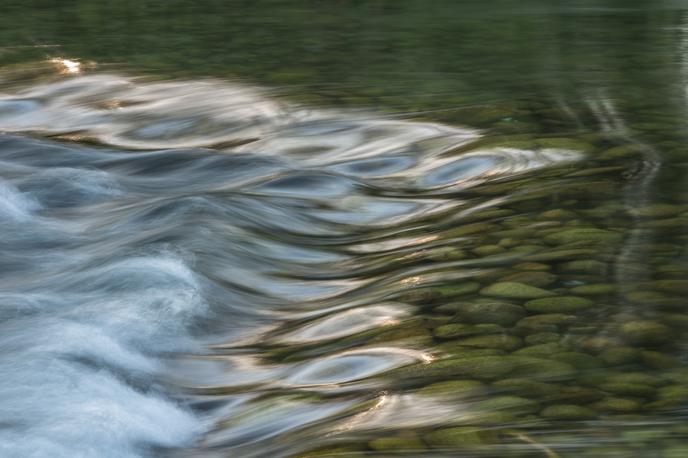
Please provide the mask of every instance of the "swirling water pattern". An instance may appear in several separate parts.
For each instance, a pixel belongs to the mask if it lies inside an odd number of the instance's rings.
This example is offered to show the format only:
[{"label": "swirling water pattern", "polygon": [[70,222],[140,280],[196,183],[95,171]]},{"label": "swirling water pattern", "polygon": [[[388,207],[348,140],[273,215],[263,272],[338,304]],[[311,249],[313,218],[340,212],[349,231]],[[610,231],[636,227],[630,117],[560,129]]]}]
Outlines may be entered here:
[{"label": "swirling water pattern", "polygon": [[[112,457],[174,454],[200,456],[289,456],[337,437],[350,438],[367,431],[426,427],[477,415],[464,406],[400,390],[381,375],[442,357],[428,341],[357,339],[417,321],[423,308],[403,295],[429,286],[472,279],[522,256],[497,250],[495,255],[463,259],[451,251],[476,232],[462,231],[484,215],[511,215],[499,206],[554,188],[548,177],[574,187],[588,150],[585,145],[547,140],[530,145],[492,141],[480,130],[364,113],[317,109],[276,101],[265,91],[226,81],[150,82],[106,73],[51,79],[6,93],[0,99],[0,212],[1,238],[0,363],[0,451],[3,456]],[[544,178],[541,187],[531,185],[535,173]]]}]

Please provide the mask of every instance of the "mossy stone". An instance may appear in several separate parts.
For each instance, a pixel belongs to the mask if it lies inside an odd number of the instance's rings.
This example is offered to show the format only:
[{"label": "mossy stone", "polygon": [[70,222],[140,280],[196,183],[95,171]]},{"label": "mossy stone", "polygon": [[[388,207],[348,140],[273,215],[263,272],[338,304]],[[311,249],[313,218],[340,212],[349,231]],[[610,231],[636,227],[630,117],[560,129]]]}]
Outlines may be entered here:
[{"label": "mossy stone", "polygon": [[438,291],[443,297],[448,298],[474,293],[480,289],[480,283],[471,281],[467,281],[465,282],[460,282],[453,284],[437,288]]},{"label": "mossy stone", "polygon": [[628,341],[641,344],[656,344],[668,341],[671,337],[671,332],[669,328],[663,324],[655,321],[647,320],[634,320],[622,323],[619,330],[622,336]]},{"label": "mossy stone", "polygon": [[540,332],[526,336],[524,340],[527,345],[533,345],[549,343],[558,342],[560,341],[562,337],[560,334],[552,332]]},{"label": "mossy stone", "polygon": [[670,385],[662,387],[657,390],[657,397],[660,399],[677,401],[681,402],[688,401],[688,384],[678,384],[674,385]]},{"label": "mossy stone", "polygon": [[577,320],[576,316],[568,314],[554,313],[543,314],[526,317],[521,320],[517,323],[517,326],[527,328],[538,328],[550,326],[559,326],[572,324]]},{"label": "mossy stone", "polygon": [[450,323],[437,327],[434,331],[434,335],[439,338],[446,339],[450,339],[460,337],[465,337],[484,334],[488,334],[502,331],[502,329],[499,325],[489,324],[477,325],[461,323]]},{"label": "mossy stone", "polygon": [[555,394],[560,390],[560,386],[555,384],[546,383],[533,380],[526,378],[510,378],[497,381],[492,384],[492,387],[497,390],[511,394],[515,394],[519,396],[541,398]]},{"label": "mossy stone", "polygon": [[622,145],[610,148],[602,152],[598,157],[605,160],[612,159],[618,159],[625,158],[642,154],[645,150],[644,148],[638,145],[632,144]]},{"label": "mossy stone", "polygon": [[470,256],[462,249],[455,247],[440,247],[436,248],[430,249],[425,252],[425,257],[431,260],[440,262],[447,261],[452,261],[465,259]]},{"label": "mossy stone", "polygon": [[556,295],[553,293],[546,290],[521,283],[515,282],[498,282],[480,290],[480,294],[487,296],[496,297],[520,299],[530,299],[541,298]]},{"label": "mossy stone", "polygon": [[570,403],[585,404],[596,401],[604,397],[605,393],[595,388],[576,386],[562,386],[558,393],[551,396],[549,400],[565,403]]},{"label": "mossy stone", "polygon": [[422,388],[415,393],[421,395],[455,397],[480,396],[486,393],[486,387],[482,382],[474,380],[454,380],[435,383]]},{"label": "mossy stone", "polygon": [[596,410],[602,412],[621,412],[619,413],[634,412],[640,410],[641,406],[640,402],[633,399],[622,398],[618,397],[607,397],[593,404],[592,407]]},{"label": "mossy stone", "polygon": [[476,255],[481,257],[484,256],[488,256],[502,253],[506,251],[506,249],[499,245],[483,245],[473,249],[472,252]]},{"label": "mossy stone", "polygon": [[425,449],[425,445],[418,437],[404,437],[396,436],[394,437],[385,437],[374,439],[368,442],[368,446],[373,450],[382,452],[389,451],[399,452],[404,451],[411,451]]},{"label": "mossy stone", "polygon": [[602,361],[596,357],[580,352],[572,352],[563,352],[556,355],[557,360],[563,362],[570,364],[577,369],[582,370],[588,370],[601,368],[603,365]]},{"label": "mossy stone", "polygon": [[536,262],[523,262],[515,265],[514,268],[515,270],[528,271],[546,271],[551,269],[550,265],[542,263]]},{"label": "mossy stone", "polygon": [[650,282],[644,283],[643,285],[655,290],[666,292],[674,294],[688,294],[688,281],[682,280],[678,280],[667,279],[663,280],[657,280]]},{"label": "mossy stone", "polygon": [[557,232],[545,236],[545,242],[556,245],[566,244],[576,242],[603,243],[618,243],[623,237],[623,235],[619,233],[607,230],[594,228],[577,228]]},{"label": "mossy stone", "polygon": [[451,229],[446,235],[449,237],[459,237],[471,235],[481,233],[489,233],[497,227],[493,224],[481,222],[476,223],[465,224],[455,228]]},{"label": "mossy stone", "polygon": [[636,207],[629,209],[628,213],[633,216],[644,218],[656,218],[674,216],[686,211],[688,208],[684,205],[680,205],[657,203],[659,204],[654,204]]},{"label": "mossy stone", "polygon": [[599,354],[599,358],[606,364],[610,366],[630,364],[639,360],[641,355],[639,350],[635,348],[621,346],[623,347],[615,347],[604,350]]},{"label": "mossy stone", "polygon": [[547,262],[552,261],[563,261],[587,257],[596,254],[596,250],[581,248],[575,249],[563,249],[549,250],[529,255],[524,258],[529,261],[543,261]]},{"label": "mossy stone", "polygon": [[523,377],[527,377],[534,380],[551,380],[568,379],[577,371],[569,364],[555,360],[537,357],[533,357],[524,355],[514,355],[511,360],[515,366],[510,370],[509,375],[516,378]]},{"label": "mossy stone", "polygon": [[535,219],[542,220],[568,220],[577,218],[577,214],[569,210],[561,209],[555,209],[551,210],[548,210],[541,213]]},{"label": "mossy stone", "polygon": [[422,437],[427,444],[434,448],[455,448],[474,447],[482,445],[488,442],[492,442],[495,438],[494,433],[488,430],[479,428],[458,426],[458,427],[443,428],[426,434]]},{"label": "mossy stone", "polygon": [[623,372],[619,373],[606,374],[605,381],[610,383],[631,384],[641,384],[655,387],[665,383],[663,380],[656,376],[648,373],[640,372]]},{"label": "mossy stone", "polygon": [[612,294],[616,290],[616,286],[612,284],[606,284],[602,283],[600,284],[593,284],[577,286],[570,289],[570,292],[575,294],[587,296],[594,296]]},{"label": "mossy stone", "polygon": [[552,405],[547,407],[540,412],[540,415],[545,418],[552,420],[571,421],[579,421],[593,419],[597,417],[597,413],[595,411],[588,408],[571,404],[559,404],[557,405]]},{"label": "mossy stone", "polygon": [[557,280],[557,276],[548,272],[540,271],[526,271],[524,272],[518,272],[504,276],[499,280],[502,282],[516,282],[538,287],[544,287],[553,283]]},{"label": "mossy stone", "polygon": [[688,457],[688,445],[673,445],[663,449],[662,452],[661,458],[683,458]]},{"label": "mossy stone", "polygon": [[546,357],[551,357],[555,355],[569,351],[569,347],[556,342],[548,343],[528,346],[514,352],[515,355],[529,356]]},{"label": "mossy stone", "polygon": [[533,413],[540,410],[540,403],[534,400],[518,396],[494,396],[478,403],[477,407],[482,411],[492,412],[493,411],[503,411],[515,414],[522,415]]},{"label": "mossy stone", "polygon": [[670,355],[661,352],[651,351],[641,351],[641,358],[643,363],[649,367],[656,369],[673,369],[679,367],[683,364],[676,358]]},{"label": "mossy stone", "polygon": [[523,307],[509,303],[495,302],[477,303],[466,304],[456,311],[461,320],[470,323],[491,323],[506,326],[512,325],[521,319],[527,314]]},{"label": "mossy stone", "polygon": [[390,374],[402,376],[415,377],[434,377],[459,376],[473,379],[488,380],[502,377],[515,368],[516,362],[511,358],[507,356],[470,356],[470,352],[468,356],[437,360],[426,364],[418,364],[401,368],[390,372]]},{"label": "mossy stone", "polygon": [[556,296],[546,298],[536,299],[526,302],[523,306],[529,311],[539,313],[569,313],[584,310],[590,308],[594,303],[590,300],[585,298],[573,296]]},{"label": "mossy stone", "polygon": [[600,261],[589,259],[584,260],[576,260],[567,262],[560,264],[557,268],[558,272],[573,273],[577,273],[599,275],[603,275],[607,273],[608,269],[608,264]]},{"label": "mossy stone", "polygon": [[648,398],[654,395],[655,391],[655,388],[647,385],[634,383],[616,383],[612,382],[610,383],[606,383],[599,385],[599,388],[604,391],[616,395],[638,397],[643,397]]},{"label": "mossy stone", "polygon": [[470,347],[500,349],[506,351],[512,351],[522,347],[522,341],[519,337],[503,334],[494,334],[492,335],[485,335],[461,339],[458,343],[462,345]]}]

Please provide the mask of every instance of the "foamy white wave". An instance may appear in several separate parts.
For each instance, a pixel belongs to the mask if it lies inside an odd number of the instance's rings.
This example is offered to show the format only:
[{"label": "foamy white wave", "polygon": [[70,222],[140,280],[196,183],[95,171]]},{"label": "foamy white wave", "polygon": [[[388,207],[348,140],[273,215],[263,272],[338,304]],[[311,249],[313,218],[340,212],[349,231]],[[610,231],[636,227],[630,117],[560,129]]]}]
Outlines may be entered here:
[{"label": "foamy white wave", "polygon": [[40,208],[40,204],[34,199],[20,192],[12,185],[4,181],[0,180],[0,222],[9,221],[21,222],[30,219],[32,213]]}]

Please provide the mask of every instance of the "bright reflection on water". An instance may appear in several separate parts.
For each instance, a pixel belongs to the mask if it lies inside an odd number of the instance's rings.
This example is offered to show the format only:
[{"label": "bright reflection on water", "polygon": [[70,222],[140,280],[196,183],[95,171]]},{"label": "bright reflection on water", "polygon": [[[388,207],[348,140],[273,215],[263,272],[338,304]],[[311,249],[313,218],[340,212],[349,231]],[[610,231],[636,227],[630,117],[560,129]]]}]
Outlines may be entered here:
[{"label": "bright reflection on water", "polygon": [[[3,456],[423,456],[677,456],[685,436],[686,377],[685,228],[688,223],[688,195],[684,192],[652,194],[662,161],[645,132],[625,125],[624,113],[609,100],[594,97],[576,113],[527,103],[516,109],[558,119],[566,129],[504,135],[497,130],[394,118],[375,114],[309,107],[275,99],[268,91],[222,80],[155,82],[103,72],[78,74],[76,61],[62,59],[60,77],[48,72],[36,80],[8,83],[0,99],[0,253],[0,372],[0,451]],[[570,130],[571,119],[586,119],[589,126]]]}]

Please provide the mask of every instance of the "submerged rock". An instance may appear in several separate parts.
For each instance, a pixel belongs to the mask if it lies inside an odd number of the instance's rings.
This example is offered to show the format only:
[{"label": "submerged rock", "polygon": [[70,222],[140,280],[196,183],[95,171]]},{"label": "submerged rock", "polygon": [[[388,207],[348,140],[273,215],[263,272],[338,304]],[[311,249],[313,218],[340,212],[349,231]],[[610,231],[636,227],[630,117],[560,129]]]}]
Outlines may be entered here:
[{"label": "submerged rock", "polygon": [[553,283],[557,280],[557,276],[548,272],[538,271],[528,271],[524,272],[519,272],[505,276],[500,279],[501,282],[516,282],[538,287],[542,287],[547,286]]},{"label": "submerged rock", "polygon": [[548,419],[555,420],[576,421],[592,419],[598,417],[594,410],[571,404],[560,404],[550,406],[544,409],[540,413],[541,416]]},{"label": "submerged rock", "polygon": [[512,325],[521,319],[527,314],[523,307],[509,303],[495,302],[488,303],[475,303],[462,305],[457,311],[457,315],[463,321],[470,323],[491,323],[503,326],[508,326]]},{"label": "submerged rock", "polygon": [[539,288],[521,283],[515,282],[498,282],[480,290],[480,294],[485,296],[520,299],[532,299],[546,297],[555,295],[555,293]]},{"label": "submerged rock", "polygon": [[584,310],[590,308],[594,303],[590,300],[585,298],[573,296],[558,296],[554,297],[550,297],[532,300],[525,303],[524,306],[528,311],[539,313],[569,313]]},{"label": "submerged rock", "polygon": [[559,245],[577,242],[602,243],[617,243],[624,237],[620,233],[602,229],[592,228],[578,228],[576,229],[570,229],[553,233],[545,236],[545,241],[550,244]]},{"label": "submerged rock", "polygon": [[486,393],[486,386],[482,382],[474,380],[451,380],[453,381],[440,382],[429,385],[417,391],[417,395],[443,396],[456,397],[479,396]]},{"label": "submerged rock", "polygon": [[671,330],[666,326],[658,322],[649,320],[633,320],[621,324],[619,331],[624,338],[631,342],[642,344],[658,344],[668,341],[671,337]]},{"label": "submerged rock", "polygon": [[493,432],[482,428],[458,426],[460,427],[453,427],[440,429],[426,434],[423,438],[427,444],[434,448],[456,447],[457,448],[478,446],[497,439]]}]

